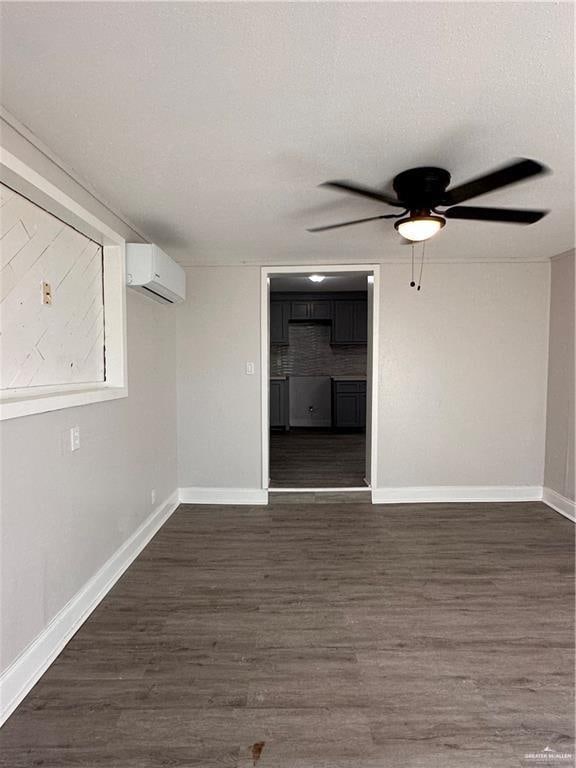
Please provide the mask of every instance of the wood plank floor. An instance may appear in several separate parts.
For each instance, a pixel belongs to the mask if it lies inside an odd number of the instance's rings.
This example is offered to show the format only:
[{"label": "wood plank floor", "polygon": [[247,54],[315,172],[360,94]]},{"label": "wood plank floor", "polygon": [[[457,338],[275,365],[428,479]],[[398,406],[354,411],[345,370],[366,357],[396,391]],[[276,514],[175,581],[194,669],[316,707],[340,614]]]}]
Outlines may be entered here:
[{"label": "wood plank floor", "polygon": [[[377,506],[334,498],[332,503],[280,503],[265,507],[181,506],[101,604],[0,732],[0,765],[6,768],[156,768],[169,766],[187,768],[374,768],[518,768],[540,764],[526,756],[549,748],[566,753],[574,751],[573,664],[573,525],[541,503]],[[546,766],[571,765],[567,760],[547,760]]]},{"label": "wood plank floor", "polygon": [[272,431],[270,441],[270,486],[276,488],[311,488],[364,487],[366,446],[366,434],[357,432],[341,433],[328,431],[306,430],[291,430],[287,432]]}]

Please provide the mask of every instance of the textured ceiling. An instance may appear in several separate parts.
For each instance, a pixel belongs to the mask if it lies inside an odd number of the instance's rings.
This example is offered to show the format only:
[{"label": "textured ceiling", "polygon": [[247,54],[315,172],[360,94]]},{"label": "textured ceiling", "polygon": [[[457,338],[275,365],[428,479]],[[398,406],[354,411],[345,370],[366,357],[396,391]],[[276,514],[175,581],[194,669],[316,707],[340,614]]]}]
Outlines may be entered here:
[{"label": "textured ceiling", "polygon": [[270,279],[270,292],[310,292],[314,293],[323,292],[358,291],[367,291],[367,274],[352,272],[345,273],[336,273],[326,274],[323,282],[319,283],[314,283],[310,281],[307,275],[292,275],[272,276]]},{"label": "textured ceiling", "polygon": [[532,227],[453,221],[429,244],[428,253],[437,259],[503,259],[548,257],[573,246],[574,212],[572,3],[33,3],[19,2],[2,4],[2,102],[7,109],[145,234],[184,264],[364,262],[405,258],[407,250],[388,221],[312,235],[304,228],[388,211],[377,204],[316,187],[323,179],[346,178],[373,185],[386,185],[398,171],[424,163],[447,167],[455,184],[519,156],[536,158],[553,168],[554,174],[476,199],[474,204],[551,208],[551,215]]}]

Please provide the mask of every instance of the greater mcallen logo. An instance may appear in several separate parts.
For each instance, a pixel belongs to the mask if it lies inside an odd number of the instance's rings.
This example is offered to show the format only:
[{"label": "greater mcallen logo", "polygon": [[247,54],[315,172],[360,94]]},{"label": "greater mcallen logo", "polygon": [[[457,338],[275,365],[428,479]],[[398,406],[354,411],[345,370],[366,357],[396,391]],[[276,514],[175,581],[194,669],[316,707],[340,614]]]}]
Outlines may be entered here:
[{"label": "greater mcallen logo", "polygon": [[534,760],[542,763],[546,762],[551,763],[558,761],[572,761],[574,756],[572,753],[564,752],[559,752],[553,749],[549,746],[546,746],[541,752],[527,753],[524,757],[528,760]]}]

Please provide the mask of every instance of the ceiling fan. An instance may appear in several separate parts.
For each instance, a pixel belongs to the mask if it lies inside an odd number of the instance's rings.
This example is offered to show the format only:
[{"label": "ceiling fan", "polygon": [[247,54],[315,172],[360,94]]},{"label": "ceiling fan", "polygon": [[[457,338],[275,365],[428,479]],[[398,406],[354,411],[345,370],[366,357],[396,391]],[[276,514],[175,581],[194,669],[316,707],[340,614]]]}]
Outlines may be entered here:
[{"label": "ceiling fan", "polygon": [[[381,191],[346,181],[330,181],[319,185],[371,199],[402,209],[399,214],[386,214],[308,229],[309,232],[319,232],[380,219],[397,219],[394,226],[401,236],[412,242],[427,240],[443,228],[448,218],[521,224],[534,224],[549,212],[545,210],[535,210],[461,206],[462,202],[521,181],[530,177],[549,172],[544,165],[529,159],[518,159],[503,167],[448,190],[452,175],[447,170],[435,167],[420,167],[407,170],[394,177],[392,184],[396,197]],[[451,206],[440,212],[438,207]]]}]

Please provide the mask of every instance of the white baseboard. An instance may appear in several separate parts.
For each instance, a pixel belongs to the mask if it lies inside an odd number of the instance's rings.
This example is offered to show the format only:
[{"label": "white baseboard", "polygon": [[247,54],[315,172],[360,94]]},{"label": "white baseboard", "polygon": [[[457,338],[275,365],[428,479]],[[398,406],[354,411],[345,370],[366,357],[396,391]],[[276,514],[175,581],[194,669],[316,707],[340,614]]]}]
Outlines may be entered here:
[{"label": "white baseboard", "polygon": [[568,498],[549,488],[544,487],[542,500],[549,506],[572,521],[576,523],[576,502]]},{"label": "white baseboard", "polygon": [[67,604],[59,612],[48,625],[0,677],[0,726],[6,720],[56,658],[79,628],[178,506],[178,494],[176,490],[171,496],[162,503]]},{"label": "white baseboard", "polygon": [[542,500],[542,487],[538,486],[424,486],[422,487],[408,487],[374,488],[372,492],[372,504],[429,503],[501,502]]},{"label": "white baseboard", "polygon": [[268,501],[268,491],[264,489],[248,488],[221,488],[199,487],[184,487],[179,489],[179,498],[181,503],[193,504],[234,505],[267,505]]}]

